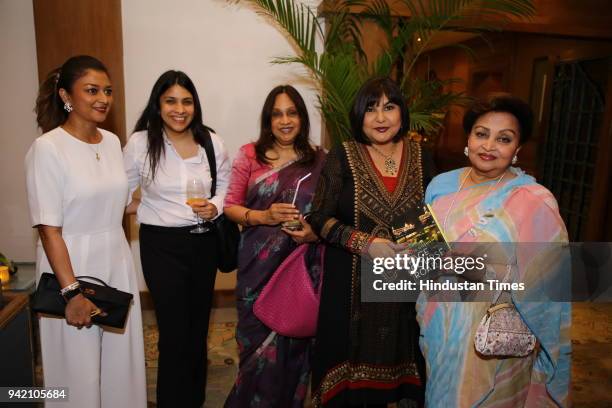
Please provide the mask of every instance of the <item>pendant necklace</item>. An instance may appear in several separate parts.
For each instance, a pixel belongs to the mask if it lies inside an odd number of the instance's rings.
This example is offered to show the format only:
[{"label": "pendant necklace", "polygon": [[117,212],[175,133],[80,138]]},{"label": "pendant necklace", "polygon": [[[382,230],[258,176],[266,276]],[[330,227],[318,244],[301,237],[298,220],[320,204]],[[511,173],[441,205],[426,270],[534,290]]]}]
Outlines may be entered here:
[{"label": "pendant necklace", "polygon": [[384,164],[385,168],[384,172],[392,176],[396,175],[398,171],[398,167],[397,163],[393,157],[393,155],[395,152],[397,144],[392,142],[393,148],[390,154],[386,155],[381,151],[373,144],[370,145],[374,151],[385,159]]},{"label": "pendant necklace", "polygon": [[[92,149],[95,153],[96,160],[99,161],[100,161],[100,156],[101,158],[99,151],[99,145],[101,142],[97,144],[88,144]],[[96,146],[95,148],[93,147]]]},{"label": "pendant necklace", "polygon": [[79,140],[84,143],[85,143],[94,151],[96,160],[99,162],[101,160],[100,149],[99,145],[101,144],[103,140],[103,136],[97,132],[96,133],[100,138],[100,142],[96,143],[90,143],[84,140],[83,140],[76,136],[63,126],[61,126],[64,131],[65,131],[73,137]]}]

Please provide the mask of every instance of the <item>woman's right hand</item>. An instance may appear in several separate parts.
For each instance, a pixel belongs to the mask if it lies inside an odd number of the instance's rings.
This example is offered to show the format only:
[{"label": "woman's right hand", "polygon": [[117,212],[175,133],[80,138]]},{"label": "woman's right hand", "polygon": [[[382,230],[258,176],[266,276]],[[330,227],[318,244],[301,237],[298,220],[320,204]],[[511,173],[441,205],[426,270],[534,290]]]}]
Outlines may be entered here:
[{"label": "woman's right hand", "polygon": [[367,254],[372,258],[378,258],[395,257],[396,251],[396,244],[391,241],[387,239],[381,238],[374,238],[372,242],[368,245],[367,250]]},{"label": "woman's right hand", "polygon": [[98,309],[96,305],[80,293],[68,301],[65,310],[65,316],[67,323],[80,329],[84,326],[89,328],[92,324],[91,319],[91,314]]},{"label": "woman's right hand", "polygon": [[281,223],[298,219],[299,215],[299,211],[297,209],[293,204],[285,203],[273,203],[266,211],[266,216],[267,220],[266,224],[271,225],[277,225]]}]

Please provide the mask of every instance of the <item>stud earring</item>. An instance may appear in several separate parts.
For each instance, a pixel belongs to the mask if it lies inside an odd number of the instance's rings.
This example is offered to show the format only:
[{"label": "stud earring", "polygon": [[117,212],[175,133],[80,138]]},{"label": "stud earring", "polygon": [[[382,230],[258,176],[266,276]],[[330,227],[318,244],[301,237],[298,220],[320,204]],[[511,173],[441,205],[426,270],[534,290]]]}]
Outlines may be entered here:
[{"label": "stud earring", "polygon": [[511,162],[513,165],[517,163],[518,159],[517,155],[513,155],[515,156],[513,157]]},{"label": "stud earring", "polygon": [[469,156],[468,148],[467,145],[464,149],[464,154],[466,157]]},{"label": "stud earring", "polygon": [[64,106],[63,107],[66,112],[70,113],[73,109],[72,105],[68,102],[65,102]]}]

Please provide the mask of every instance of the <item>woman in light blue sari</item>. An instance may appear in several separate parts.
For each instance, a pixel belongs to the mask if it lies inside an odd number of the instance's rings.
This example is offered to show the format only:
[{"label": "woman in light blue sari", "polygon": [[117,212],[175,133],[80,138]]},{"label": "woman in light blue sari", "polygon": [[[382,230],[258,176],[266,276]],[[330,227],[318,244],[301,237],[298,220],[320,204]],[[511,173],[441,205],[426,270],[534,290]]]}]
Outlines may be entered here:
[{"label": "woman in light blue sari", "polygon": [[[417,308],[421,334],[420,344],[427,363],[426,407],[491,407],[500,408],[569,406],[570,345],[570,331],[571,308],[569,303],[526,301],[539,299],[550,288],[552,275],[564,263],[562,248],[568,240],[566,229],[558,211],[556,200],[549,191],[519,169],[511,166],[522,145],[529,136],[532,122],[530,108],[522,101],[508,97],[500,97],[487,104],[477,105],[465,114],[464,129],[469,136],[466,151],[471,166],[442,174],[433,179],[426,191],[426,202],[432,206],[448,240],[454,243],[513,243],[511,257],[506,259],[508,245],[491,246],[498,249],[486,260],[494,277],[501,281],[507,271],[512,271],[516,281],[525,283],[525,291],[506,294],[506,301],[513,303],[522,318],[537,339],[536,349],[527,357],[483,357],[474,349],[474,333],[491,303],[477,302],[438,302],[421,295]],[[547,243],[534,250],[538,244],[523,247],[522,243]],[[492,278],[488,273],[482,280]]]}]

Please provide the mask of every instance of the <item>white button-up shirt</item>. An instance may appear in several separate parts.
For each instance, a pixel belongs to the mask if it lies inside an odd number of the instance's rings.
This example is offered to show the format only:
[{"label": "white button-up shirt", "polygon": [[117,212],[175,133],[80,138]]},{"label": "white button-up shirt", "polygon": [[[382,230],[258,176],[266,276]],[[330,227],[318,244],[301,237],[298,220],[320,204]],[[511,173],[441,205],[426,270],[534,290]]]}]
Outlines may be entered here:
[{"label": "white button-up shirt", "polygon": [[[189,226],[196,223],[195,215],[192,210],[187,204],[186,186],[188,179],[198,178],[202,180],[208,197],[212,183],[212,179],[205,149],[199,145],[197,155],[186,159],[182,158],[175,149],[171,141],[164,135],[165,155],[162,151],[154,180],[151,180],[150,164],[147,155],[148,143],[146,130],[132,134],[124,148],[124,163],[129,185],[130,197],[140,185],[141,189],[141,202],[137,211],[137,221],[141,223],[160,226],[173,227]],[[229,180],[231,166],[228,155],[223,142],[216,134],[211,133],[212,143],[214,147],[217,170],[217,178],[216,195],[210,200],[217,208],[219,214],[223,213],[223,204]]]}]

